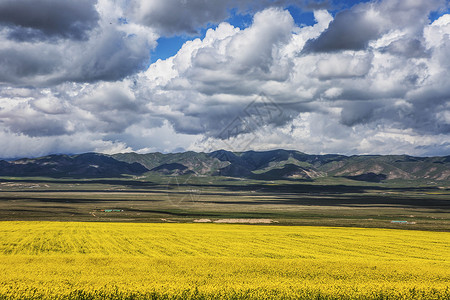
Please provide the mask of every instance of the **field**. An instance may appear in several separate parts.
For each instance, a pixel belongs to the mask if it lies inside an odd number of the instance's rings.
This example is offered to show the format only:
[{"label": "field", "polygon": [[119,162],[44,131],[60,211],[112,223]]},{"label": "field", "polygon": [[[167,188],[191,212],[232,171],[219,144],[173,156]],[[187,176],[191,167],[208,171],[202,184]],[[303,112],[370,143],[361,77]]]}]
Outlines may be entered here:
[{"label": "field", "polygon": [[[450,188],[447,182],[394,181],[378,183],[361,182],[340,178],[320,178],[314,181],[263,181],[220,177],[158,176],[149,175],[138,177],[90,179],[0,177],[0,299],[270,299],[450,299]],[[262,222],[271,224],[216,224],[234,221],[250,223]],[[210,223],[194,224],[200,220]]]},{"label": "field", "polygon": [[271,299],[275,298],[294,299],[450,299],[450,233],[385,229],[288,226],[262,226],[219,224],[153,224],[66,222],[6,222],[0,222],[0,299],[153,299],[157,298],[176,299]]},{"label": "field", "polygon": [[[363,182],[340,178],[320,178],[314,181],[273,181],[241,180],[223,177],[166,176],[142,176],[105,179],[17,178],[0,178],[0,220],[16,221],[21,220],[120,222],[174,222],[191,223],[197,219],[208,219],[212,221],[231,218],[259,218],[270,219],[280,225],[302,225],[389,228],[442,231],[450,231],[450,186],[448,182],[416,181],[394,181],[379,183]],[[394,220],[408,221],[408,225],[390,222]]]}]

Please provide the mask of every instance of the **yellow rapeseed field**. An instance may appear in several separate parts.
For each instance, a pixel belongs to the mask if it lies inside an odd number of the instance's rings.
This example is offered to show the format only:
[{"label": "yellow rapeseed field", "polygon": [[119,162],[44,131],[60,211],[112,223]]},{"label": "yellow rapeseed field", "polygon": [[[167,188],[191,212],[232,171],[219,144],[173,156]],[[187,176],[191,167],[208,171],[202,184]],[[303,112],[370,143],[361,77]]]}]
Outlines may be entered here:
[{"label": "yellow rapeseed field", "polygon": [[217,224],[148,224],[49,222],[0,222],[0,299],[428,299],[450,299],[450,233],[379,229]]}]

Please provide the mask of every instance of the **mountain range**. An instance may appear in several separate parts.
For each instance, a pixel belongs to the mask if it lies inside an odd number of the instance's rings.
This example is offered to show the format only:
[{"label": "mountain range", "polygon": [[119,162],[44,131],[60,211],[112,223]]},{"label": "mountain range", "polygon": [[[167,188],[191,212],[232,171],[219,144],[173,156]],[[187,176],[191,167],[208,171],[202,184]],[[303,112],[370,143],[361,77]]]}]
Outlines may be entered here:
[{"label": "mountain range", "polygon": [[415,180],[423,179],[441,181],[450,180],[450,156],[436,157],[417,157],[405,155],[359,155],[347,156],[334,154],[322,155],[312,155],[292,150],[281,150],[234,152],[222,150],[207,153],[188,152],[167,154],[159,153],[138,154],[134,153],[124,153],[109,155],[94,153],[89,153],[74,155],[53,155],[37,158],[25,158],[12,161],[0,161],[0,176],[35,176],[84,178],[117,177],[125,175],[140,175],[149,172],[166,176],[184,175],[213,176],[222,176],[270,180],[286,179],[291,180],[313,180],[319,177],[345,177],[353,180],[377,182],[396,179]]}]

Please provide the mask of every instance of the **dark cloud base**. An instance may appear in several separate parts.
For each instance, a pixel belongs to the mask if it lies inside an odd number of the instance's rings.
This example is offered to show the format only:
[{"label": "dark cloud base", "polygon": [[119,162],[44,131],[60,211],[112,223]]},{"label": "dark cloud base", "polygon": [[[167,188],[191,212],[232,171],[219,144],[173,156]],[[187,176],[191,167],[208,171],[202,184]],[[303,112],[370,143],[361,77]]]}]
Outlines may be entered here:
[{"label": "dark cloud base", "polygon": [[[50,153],[99,151],[110,153],[135,150],[143,152],[189,149],[202,151],[213,145],[215,149],[244,145],[253,149],[290,148],[312,153],[406,153],[416,155],[447,154],[450,131],[450,83],[449,78],[450,16],[445,14],[431,24],[428,17],[431,12],[449,7],[447,2],[438,0],[426,1],[383,0],[361,3],[337,13],[334,18],[325,10],[314,11],[317,24],[300,27],[284,7],[297,4],[301,9],[328,3],[311,1],[177,1],[95,1],[8,0],[0,3],[0,139],[3,143],[0,157],[39,155]],[[160,36],[193,35],[210,26],[204,37],[187,41],[175,56],[149,64],[151,52]],[[241,29],[223,22],[229,15],[231,8],[238,13],[253,15],[252,23]],[[277,109],[268,114],[262,113],[266,107],[261,94]],[[222,134],[234,124],[238,125],[228,134]]]}]

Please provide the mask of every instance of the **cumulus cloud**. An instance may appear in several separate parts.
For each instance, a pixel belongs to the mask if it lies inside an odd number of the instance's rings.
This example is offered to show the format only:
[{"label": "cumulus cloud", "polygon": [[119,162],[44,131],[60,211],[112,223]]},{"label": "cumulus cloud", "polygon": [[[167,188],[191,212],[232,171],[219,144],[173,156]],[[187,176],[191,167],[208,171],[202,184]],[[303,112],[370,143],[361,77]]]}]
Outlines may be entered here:
[{"label": "cumulus cloud", "polygon": [[97,152],[109,154],[121,152],[128,152],[132,150],[124,142],[106,140],[97,134],[87,133],[76,133],[72,135],[49,136],[37,137],[31,137],[27,135],[13,133],[6,131],[0,131],[0,140],[9,142],[4,143],[0,151],[0,157],[10,159],[28,157],[37,157],[51,154],[74,154],[88,152]]},{"label": "cumulus cloud", "polygon": [[424,57],[428,55],[425,47],[420,40],[416,39],[401,39],[394,41],[387,46],[379,50],[382,51],[389,52],[395,55],[397,55],[411,58],[416,57],[414,58]]},{"label": "cumulus cloud", "polygon": [[[282,7],[290,1],[245,2],[184,1],[99,1],[94,7],[91,24],[81,30],[78,36],[69,34],[71,28],[62,25],[59,33],[50,32],[40,25],[32,25],[38,35],[25,41],[11,36],[14,29],[27,27],[18,21],[0,22],[0,111],[0,141],[11,141],[0,152],[0,157],[12,157],[62,152],[100,151],[109,153],[121,151],[171,151],[177,149],[205,151],[223,148],[234,150],[288,148],[313,153],[342,153],[347,154],[370,153],[448,154],[450,134],[450,60],[448,56],[450,45],[450,14],[444,14],[432,22],[428,20],[429,13],[445,6],[445,2],[420,0],[385,0],[359,4],[334,16],[322,9],[314,11],[316,23],[310,26],[296,24],[289,11]],[[194,33],[200,27],[215,23],[202,37],[187,41],[174,56],[148,65],[150,49],[156,45],[159,35]],[[251,24],[245,28],[237,28],[223,21],[230,6],[254,15]],[[186,5],[186,10],[169,10],[180,5]],[[149,18],[158,11],[159,18]],[[82,13],[78,19],[91,15]]]},{"label": "cumulus cloud", "polygon": [[450,149],[450,145],[447,141],[449,135],[441,134],[419,134],[410,129],[400,129],[382,125],[374,126],[370,124],[359,124],[351,126],[344,125],[340,122],[339,115],[329,114],[325,119],[322,113],[312,112],[306,112],[300,114],[285,126],[270,129],[260,128],[252,134],[244,134],[230,141],[218,139],[211,137],[191,145],[189,149],[196,151],[215,150],[223,148],[236,151],[278,149],[289,149],[298,150],[308,153],[320,154],[339,153],[348,155],[369,154],[405,154],[422,156],[426,155],[430,156],[445,155]]},{"label": "cumulus cloud", "polygon": [[322,59],[317,62],[317,77],[323,80],[326,80],[334,78],[349,78],[362,77],[366,75],[370,71],[371,67],[372,59],[373,55],[365,53],[340,53],[326,56]]},{"label": "cumulus cloud", "polygon": [[422,29],[428,22],[428,14],[432,11],[437,9],[443,5],[444,1],[438,0],[425,1],[407,0],[389,0],[391,1],[369,2],[356,5],[350,9],[338,13],[328,29],[321,34],[318,38],[309,41],[304,50],[306,52],[329,52],[345,50],[362,50],[368,47],[369,42],[377,39],[390,31],[397,29],[403,29],[408,31],[413,34]]},{"label": "cumulus cloud", "polygon": [[[151,98],[150,108],[154,113],[163,115],[171,121],[175,129],[181,133],[198,134],[203,133],[217,135],[229,121],[230,116],[236,116],[242,108],[238,104],[250,103],[259,91],[259,86],[267,82],[277,82],[286,80],[290,66],[288,61],[283,58],[282,48],[289,43],[295,26],[292,18],[288,12],[280,9],[271,8],[255,14],[253,24],[244,30],[240,30],[226,23],[222,23],[214,30],[210,29],[203,40],[197,39],[184,45],[180,50],[177,55],[165,61],[159,61],[149,68],[142,80],[144,86],[142,96]],[[162,84],[152,85],[152,81],[156,79]],[[161,106],[165,107],[169,103],[168,110],[161,110]]]},{"label": "cumulus cloud", "polygon": [[133,13],[141,23],[157,28],[160,33],[169,35],[180,34],[196,34],[199,28],[209,23],[216,23],[226,18],[228,5],[227,1],[218,1],[196,0],[188,1],[174,0],[162,1],[152,0],[150,1],[135,1],[131,9]]},{"label": "cumulus cloud", "polygon": [[119,21],[124,13],[122,7],[105,0],[101,0],[97,3],[93,1],[52,1],[48,0],[30,1],[26,0],[14,1],[0,1],[0,83],[18,86],[24,85],[41,86],[50,86],[69,81],[76,82],[115,81],[136,73],[147,66],[150,55],[150,50],[155,46],[158,36],[152,29],[133,23],[126,23]]},{"label": "cumulus cloud", "polygon": [[133,0],[128,10],[129,16],[136,19],[141,24],[154,28],[160,33],[164,35],[193,35],[198,34],[199,30],[207,25],[214,25],[219,23],[226,19],[229,15],[230,10],[234,10],[239,14],[247,14],[257,12],[269,7],[285,7],[291,5],[297,6],[307,10],[324,8],[329,6],[328,1],[290,0],[229,0],[214,1],[202,0],[168,0],[164,1],[152,0]]},{"label": "cumulus cloud", "polygon": [[21,41],[57,39],[59,38],[68,39],[83,40],[88,39],[88,32],[96,27],[99,17],[97,10],[95,8],[96,1],[84,0],[53,1],[51,0],[4,0],[0,2],[0,24],[5,25],[8,38]]},{"label": "cumulus cloud", "polygon": [[375,11],[369,10],[361,4],[351,10],[340,12],[330,25],[328,29],[316,39],[309,41],[305,49],[306,52],[329,52],[343,50],[361,50],[365,48],[369,41],[378,37],[382,29],[382,17]]},{"label": "cumulus cloud", "polygon": [[[311,52],[311,45],[337,28],[351,36],[353,28],[366,28],[352,24],[345,12],[334,19],[324,11],[315,12],[317,25],[298,28],[290,20],[286,10],[268,9],[255,15],[253,24],[245,30],[239,30],[225,23],[208,32],[203,40],[198,39],[185,44],[175,57],[153,64],[142,78],[143,82],[149,79],[147,95],[152,95],[150,109],[169,120],[178,133],[203,134],[217,142],[220,135],[237,118],[243,124],[235,133],[244,137],[251,133],[266,129],[273,130],[293,123],[297,116],[307,113],[315,115],[314,122],[321,116],[322,120],[333,121],[333,125],[325,127],[316,134],[328,136],[330,131],[335,138],[328,141],[337,147],[327,149],[344,149],[350,138],[357,146],[353,150],[345,149],[346,153],[386,151],[393,139],[401,135],[378,135],[376,140],[361,137],[369,133],[369,128],[383,128],[388,132],[397,130],[415,138],[408,139],[396,150],[408,152],[408,147],[413,150],[421,135],[428,136],[437,145],[442,135],[449,134],[444,112],[450,95],[445,87],[449,85],[443,73],[448,71],[448,59],[441,54],[447,42],[445,15],[431,24],[426,23],[430,11],[439,7],[439,2],[420,1],[404,2],[386,0],[380,2],[359,4],[347,12],[376,29],[373,35],[364,33],[364,39],[356,46],[335,47],[326,51],[319,50]],[[262,126],[252,124],[253,115],[246,114],[245,107],[254,101],[259,93],[264,93],[284,111],[280,117],[270,119]],[[270,148],[271,143],[265,138],[268,134],[262,134],[258,140],[262,147]],[[326,147],[322,144],[315,144],[310,135],[306,140],[317,148]],[[261,32],[267,32],[266,38],[257,38],[258,44],[254,40]],[[415,21],[405,18],[408,14],[415,16]],[[360,135],[351,134],[355,130],[362,130]],[[294,130],[290,140],[296,140]],[[401,13],[392,8],[401,8]],[[371,146],[362,147],[361,143]]]}]

